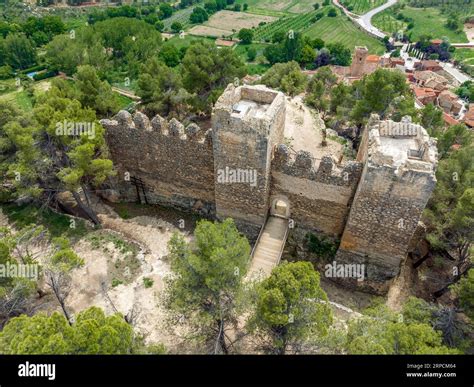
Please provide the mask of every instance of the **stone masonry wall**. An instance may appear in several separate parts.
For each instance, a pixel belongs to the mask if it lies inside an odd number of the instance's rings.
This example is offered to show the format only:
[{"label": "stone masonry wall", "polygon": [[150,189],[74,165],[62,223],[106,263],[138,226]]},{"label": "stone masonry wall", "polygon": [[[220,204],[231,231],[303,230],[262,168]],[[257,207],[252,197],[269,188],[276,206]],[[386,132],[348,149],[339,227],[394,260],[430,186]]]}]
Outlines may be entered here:
[{"label": "stone masonry wall", "polygon": [[142,179],[152,191],[147,192],[148,202],[161,204],[187,210],[195,211],[204,215],[211,215],[215,213],[214,182],[214,162],[212,148],[211,131],[204,132],[195,124],[190,124],[185,128],[180,122],[175,119],[168,121],[159,116],[154,117],[151,121],[143,114],[138,112],[132,117],[127,111],[120,111],[113,120],[102,120],[101,124],[106,128],[106,140],[115,166],[118,171],[118,185],[123,200],[133,201],[137,200],[136,188],[129,182],[125,180],[126,174]]},{"label": "stone masonry wall", "polygon": [[[436,161],[436,145],[421,126],[407,122],[397,123],[390,121],[379,121],[373,118],[367,127],[368,139],[364,144],[365,149],[361,149],[362,158],[367,160],[351,208],[350,213],[336,258],[337,263],[353,263],[364,264],[366,268],[366,280],[360,283],[352,281],[354,286],[382,294],[388,290],[389,281],[399,274],[401,264],[406,257],[409,244],[416,229],[421,215],[436,183],[435,173]],[[416,139],[415,144],[425,151],[419,158],[401,157],[386,149],[387,143],[394,147],[410,138]],[[401,152],[408,153],[408,149],[402,148]],[[382,137],[387,137],[384,144]]]},{"label": "stone masonry wall", "polygon": [[[264,221],[269,207],[268,203],[270,186],[270,173],[272,152],[274,141],[282,141],[285,118],[285,102],[283,94],[261,86],[253,87],[244,86],[236,88],[230,84],[214,106],[212,118],[214,158],[215,166],[214,172],[216,177],[215,186],[216,214],[219,219],[230,217],[234,219],[240,230],[244,231],[251,239],[256,238]],[[245,182],[237,183],[223,183],[218,180],[219,173],[227,168],[256,171],[257,182],[253,186]],[[250,101],[260,106],[261,112],[256,115],[237,114],[233,109],[241,101]]]},{"label": "stone masonry wall", "polygon": [[322,158],[317,169],[313,167],[314,162],[311,153],[304,151],[298,152],[293,158],[290,154],[288,148],[284,145],[278,145],[272,165],[272,172],[271,201],[278,198],[286,198],[290,206],[290,216],[296,223],[297,227],[318,231],[333,237],[339,237],[342,233],[353,197],[362,171],[362,164],[358,162],[348,162],[342,166],[337,164],[329,155]]}]

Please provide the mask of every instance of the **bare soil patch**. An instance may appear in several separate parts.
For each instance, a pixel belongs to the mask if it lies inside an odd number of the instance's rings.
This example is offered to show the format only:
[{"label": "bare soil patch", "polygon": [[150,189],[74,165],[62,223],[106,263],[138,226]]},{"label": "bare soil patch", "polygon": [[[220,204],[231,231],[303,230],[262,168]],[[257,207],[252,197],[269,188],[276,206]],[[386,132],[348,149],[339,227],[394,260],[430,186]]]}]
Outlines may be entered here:
[{"label": "bare soil patch", "polygon": [[285,140],[295,152],[302,150],[310,152],[314,158],[319,159],[326,155],[332,155],[338,158],[342,156],[343,152],[343,145],[339,142],[327,139],[327,146],[321,146],[323,137],[322,130],[325,126],[324,123],[316,113],[303,104],[303,99],[300,95],[294,98],[287,97],[285,132],[284,131]]},{"label": "bare soil patch", "polygon": [[225,30],[230,30],[234,29],[238,31],[243,28],[250,28],[258,26],[260,22],[271,22],[277,19],[277,18],[269,16],[258,15],[242,12],[237,12],[222,10],[211,16],[206,25],[217,28]]},{"label": "bare soil patch", "polygon": [[243,28],[249,28],[257,27],[262,22],[268,23],[278,19],[274,17],[251,14],[250,13],[221,10],[210,17],[208,21],[203,25],[196,26],[190,29],[189,33],[195,35],[219,37],[229,35]]},{"label": "bare soil patch", "polygon": [[223,37],[227,36],[233,33],[231,30],[227,30],[219,29],[216,28],[203,25],[193,26],[189,31],[189,34],[197,36],[201,36],[216,37],[216,38]]},{"label": "bare soil patch", "polygon": [[136,314],[134,325],[135,329],[145,335],[145,341],[149,343],[162,342],[169,350],[174,351],[175,340],[163,327],[165,314],[159,303],[159,297],[164,287],[165,277],[171,273],[169,265],[166,259],[168,252],[168,242],[174,232],[182,232],[187,240],[191,238],[189,232],[181,230],[165,220],[148,216],[137,216],[125,221],[109,210],[109,214],[99,214],[103,229],[90,234],[75,245],[74,249],[85,261],[85,266],[73,272],[72,279],[72,290],[66,304],[76,313],[93,305],[103,308],[107,313],[119,312],[124,315]]},{"label": "bare soil patch", "polygon": [[469,42],[474,42],[474,24],[472,23],[468,23],[464,24],[464,31],[467,37]]}]

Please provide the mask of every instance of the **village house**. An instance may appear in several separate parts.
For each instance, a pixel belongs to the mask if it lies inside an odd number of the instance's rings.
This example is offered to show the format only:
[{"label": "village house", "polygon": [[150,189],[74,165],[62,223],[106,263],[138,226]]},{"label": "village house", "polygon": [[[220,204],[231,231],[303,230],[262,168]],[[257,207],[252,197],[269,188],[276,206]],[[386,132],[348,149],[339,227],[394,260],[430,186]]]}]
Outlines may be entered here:
[{"label": "village house", "polygon": [[448,90],[444,90],[439,94],[438,99],[438,104],[446,113],[454,115],[458,115],[461,111],[463,107],[462,103],[459,101],[459,97],[454,93]]},{"label": "village house", "polygon": [[422,60],[422,61],[415,63],[414,68],[415,66],[415,70],[423,71],[427,71],[427,70],[435,72],[440,71],[443,69],[439,62],[435,60]]},{"label": "village house", "polygon": [[414,82],[419,86],[432,89],[438,92],[438,93],[442,91],[447,89],[449,81],[444,77],[432,71],[414,71],[413,76]]},{"label": "village house", "polygon": [[433,89],[414,86],[412,86],[412,89],[414,93],[415,97],[422,105],[426,105],[430,103],[435,104],[436,102],[437,97],[437,93]]},{"label": "village house", "polygon": [[460,122],[450,115],[444,112],[443,113],[443,120],[446,126],[450,126],[455,125],[460,123]]},{"label": "village house", "polygon": [[474,104],[470,104],[469,107],[469,108],[464,117],[463,121],[468,127],[473,128],[474,128]]}]

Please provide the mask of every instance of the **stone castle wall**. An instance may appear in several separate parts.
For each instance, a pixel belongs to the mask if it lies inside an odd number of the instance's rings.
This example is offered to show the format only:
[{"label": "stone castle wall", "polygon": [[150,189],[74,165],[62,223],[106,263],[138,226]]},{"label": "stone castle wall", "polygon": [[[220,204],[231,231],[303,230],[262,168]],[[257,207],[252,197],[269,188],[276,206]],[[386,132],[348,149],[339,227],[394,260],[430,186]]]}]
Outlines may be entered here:
[{"label": "stone castle wall", "polygon": [[[212,114],[212,130],[203,131],[194,123],[186,127],[174,119],[168,121],[157,115],[150,121],[143,113],[130,114],[122,110],[113,120],[102,120],[101,124],[106,128],[106,139],[118,176],[117,181],[122,200],[137,201],[137,190],[126,177],[141,178],[148,188],[147,197],[149,202],[196,212],[219,219],[232,217],[241,231],[254,241],[265,222],[267,214],[282,208],[281,199],[287,204],[286,215],[295,221],[298,232],[314,231],[342,240],[335,258],[338,264],[365,264],[367,277],[360,283],[355,279],[342,279],[343,284],[382,294],[386,292],[391,279],[397,276],[422,213],[436,183],[435,173],[437,161],[436,143],[421,126],[413,124],[406,117],[399,123],[372,117],[364,131],[356,160],[339,164],[331,155],[317,159],[305,151],[294,152],[282,144],[286,113],[285,98],[282,93],[260,86],[235,87],[230,84],[216,103]],[[255,185],[249,182],[221,181],[219,177],[225,170],[255,171]]]},{"label": "stone castle wall", "polygon": [[[405,259],[411,240],[427,202],[435,186],[436,145],[421,126],[407,122],[395,123],[391,121],[382,121],[372,118],[367,127],[360,152],[361,158],[366,161],[360,181],[352,204],[336,258],[337,262],[365,264],[367,271],[367,280],[359,284],[379,293],[385,293],[388,287],[389,281],[399,273],[401,262]],[[411,148],[406,148],[404,141],[408,144],[415,144],[417,148],[424,150],[417,157],[411,158],[406,156]],[[393,152],[393,148],[398,146],[402,148],[399,153]],[[387,146],[391,146],[392,150],[387,150]]]},{"label": "stone castle wall", "polygon": [[315,161],[309,152],[301,151],[292,156],[285,145],[278,145],[272,165],[272,174],[271,201],[278,198],[286,198],[290,206],[290,217],[295,220],[298,227],[315,230],[334,237],[338,237],[342,234],[350,207],[362,170],[362,164],[358,162],[348,162],[343,165],[338,165],[332,157],[326,156],[320,160],[318,167],[314,167]]},{"label": "stone castle wall", "polygon": [[127,111],[122,111],[112,120],[102,120],[101,124],[106,128],[106,139],[115,167],[118,172],[117,180],[122,200],[133,201],[137,200],[136,188],[126,178],[127,176],[141,178],[149,189],[147,193],[148,202],[161,204],[187,210],[193,210],[204,215],[211,215],[215,213],[214,180],[214,163],[212,145],[211,131],[204,132],[195,124],[191,124],[185,127],[175,119],[168,121],[159,116],[154,117],[151,121],[143,114],[138,112],[132,117]]}]

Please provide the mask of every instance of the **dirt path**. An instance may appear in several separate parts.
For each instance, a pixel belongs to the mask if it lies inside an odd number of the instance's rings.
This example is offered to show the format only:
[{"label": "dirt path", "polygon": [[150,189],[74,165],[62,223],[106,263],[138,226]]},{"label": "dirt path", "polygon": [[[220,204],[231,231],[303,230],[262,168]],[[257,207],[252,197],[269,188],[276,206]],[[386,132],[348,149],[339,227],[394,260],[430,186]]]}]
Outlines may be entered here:
[{"label": "dirt path", "polygon": [[[173,348],[174,340],[162,327],[164,313],[159,304],[159,296],[165,285],[164,278],[171,273],[169,265],[165,258],[168,253],[168,242],[174,232],[179,230],[171,224],[160,219],[146,216],[137,217],[127,220],[120,219],[109,207],[106,213],[98,215],[103,224],[101,233],[107,232],[112,233],[122,240],[139,246],[139,251],[136,257],[140,263],[138,271],[130,282],[112,286],[111,269],[110,264],[127,258],[112,243],[101,245],[99,249],[93,247],[90,241],[84,239],[75,245],[75,251],[85,260],[85,265],[73,273],[72,280],[73,286],[68,302],[69,307],[76,313],[93,305],[101,307],[108,313],[120,312],[124,315],[130,314],[132,310],[137,314],[135,328],[145,335],[146,342],[151,343],[159,342],[164,344],[169,348]],[[152,287],[145,288],[144,277],[153,281]],[[185,237],[189,240],[190,236],[185,233]]]},{"label": "dirt path", "polygon": [[398,277],[396,277],[394,281],[390,287],[387,295],[387,299],[386,303],[389,308],[395,311],[400,311],[403,304],[412,293],[411,290],[411,285],[413,282],[413,270],[412,265],[408,262],[406,262],[402,265],[400,273]]}]

